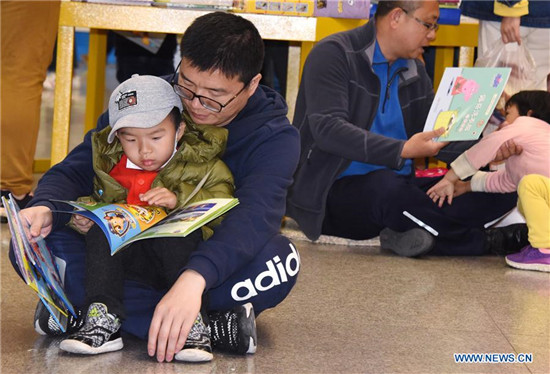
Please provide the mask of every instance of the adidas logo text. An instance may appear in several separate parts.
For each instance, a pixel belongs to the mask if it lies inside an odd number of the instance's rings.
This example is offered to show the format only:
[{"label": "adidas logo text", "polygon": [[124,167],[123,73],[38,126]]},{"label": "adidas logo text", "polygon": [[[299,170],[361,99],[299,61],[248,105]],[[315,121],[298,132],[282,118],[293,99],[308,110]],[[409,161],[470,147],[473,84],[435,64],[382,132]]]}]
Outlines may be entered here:
[{"label": "adidas logo text", "polygon": [[272,288],[288,281],[288,277],[293,277],[299,272],[300,266],[300,258],[296,249],[292,243],[290,243],[291,252],[282,263],[278,255],[272,258],[273,259],[266,262],[267,270],[262,272],[253,280],[249,278],[234,285],[231,290],[231,296],[236,301],[244,301],[258,295],[258,292],[266,291]]}]

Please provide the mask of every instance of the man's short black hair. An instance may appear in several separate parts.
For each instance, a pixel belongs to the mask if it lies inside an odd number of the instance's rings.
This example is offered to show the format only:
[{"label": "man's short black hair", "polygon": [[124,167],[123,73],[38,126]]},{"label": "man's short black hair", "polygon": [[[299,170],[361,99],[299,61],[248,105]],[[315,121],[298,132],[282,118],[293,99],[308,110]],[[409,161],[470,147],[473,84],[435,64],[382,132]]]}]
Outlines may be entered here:
[{"label": "man's short black hair", "polygon": [[505,107],[507,108],[513,105],[517,105],[519,116],[527,116],[528,114],[532,117],[540,119],[550,124],[550,92],[539,90],[524,90],[526,91],[521,91],[513,95],[507,102]]},{"label": "man's short black hair", "polygon": [[213,71],[218,70],[229,78],[238,77],[243,83],[248,84],[254,76],[260,73],[263,64],[264,54],[264,43],[255,26],[249,21],[237,15],[223,12],[212,12],[197,18],[184,33],[181,44],[181,56],[189,61],[195,67],[202,71]]},{"label": "man's short black hair", "polygon": [[403,0],[399,1],[383,0],[379,0],[378,3],[375,15],[375,19],[386,15],[392,11],[393,9],[398,8],[404,9],[407,13],[412,14],[414,11],[422,6],[422,1],[418,0]]}]

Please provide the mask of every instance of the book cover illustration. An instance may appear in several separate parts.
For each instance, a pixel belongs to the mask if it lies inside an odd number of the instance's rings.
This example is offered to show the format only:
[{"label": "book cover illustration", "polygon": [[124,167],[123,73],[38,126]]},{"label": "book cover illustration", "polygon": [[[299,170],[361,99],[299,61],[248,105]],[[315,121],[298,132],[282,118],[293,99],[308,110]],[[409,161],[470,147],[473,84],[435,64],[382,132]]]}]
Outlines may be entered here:
[{"label": "book cover illustration", "polygon": [[[191,204],[181,210],[175,212],[162,221],[162,224],[152,227],[140,235],[138,239],[143,239],[153,237],[185,236],[207,223],[220,216],[238,204],[238,199],[211,199]],[[131,242],[136,240],[129,240]]]},{"label": "book cover illustration", "polygon": [[89,203],[55,200],[71,205],[75,210],[60,211],[66,213],[79,214],[84,216],[98,224],[108,239],[112,255],[133,242],[153,237],[166,236],[178,236],[185,237],[198,228],[223,214],[238,204],[238,198],[224,198],[222,199],[209,199],[187,205],[183,208],[177,210],[168,215],[164,209],[159,207],[131,205],[127,204]]},{"label": "book cover illustration", "polygon": [[2,201],[6,210],[12,242],[12,247],[17,266],[26,284],[30,286],[38,295],[41,301],[64,333],[68,314],[70,313],[76,317],[76,313],[64,290],[63,285],[56,262],[53,255],[47,247],[43,238],[39,237],[32,241],[29,240],[25,231],[28,230],[29,225],[21,220],[19,216],[19,208],[11,196],[7,199],[2,196]]},{"label": "book cover illustration", "polygon": [[456,141],[475,140],[479,138],[502,94],[510,74],[511,68],[489,68],[475,67],[473,68],[446,68],[428,115],[424,129],[426,131],[442,127],[446,129],[445,133],[435,140],[439,141]]}]

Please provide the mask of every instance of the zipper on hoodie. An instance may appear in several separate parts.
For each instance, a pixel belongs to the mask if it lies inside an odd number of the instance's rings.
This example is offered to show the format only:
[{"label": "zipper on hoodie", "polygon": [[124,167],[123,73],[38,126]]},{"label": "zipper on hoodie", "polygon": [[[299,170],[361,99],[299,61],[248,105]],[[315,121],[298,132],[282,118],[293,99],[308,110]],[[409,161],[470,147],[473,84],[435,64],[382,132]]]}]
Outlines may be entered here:
[{"label": "zipper on hoodie", "polygon": [[397,76],[400,72],[408,70],[408,68],[404,67],[397,69],[391,77],[389,75],[390,67],[388,63],[388,79],[387,81],[385,95],[382,108],[382,113],[386,112],[385,111],[385,106],[390,97],[390,88],[393,82]]}]

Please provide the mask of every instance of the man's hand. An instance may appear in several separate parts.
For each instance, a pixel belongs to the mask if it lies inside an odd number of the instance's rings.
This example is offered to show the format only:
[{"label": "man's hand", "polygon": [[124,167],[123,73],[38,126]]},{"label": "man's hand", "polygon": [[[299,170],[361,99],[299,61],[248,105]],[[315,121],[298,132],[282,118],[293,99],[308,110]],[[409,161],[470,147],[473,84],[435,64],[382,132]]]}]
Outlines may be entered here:
[{"label": "man's hand", "polygon": [[53,217],[50,208],[43,206],[35,206],[21,210],[19,214],[23,222],[27,222],[31,228],[25,229],[27,236],[29,240],[33,240],[39,236],[46,237],[50,233],[52,229]]},{"label": "man's hand", "polygon": [[493,161],[494,162],[499,162],[507,159],[512,156],[521,154],[523,150],[524,149],[520,146],[515,144],[515,143],[512,138],[502,145],[501,146],[497,152],[497,153]]},{"label": "man's hand", "polygon": [[448,142],[437,142],[432,139],[442,135],[445,131],[444,127],[435,130],[418,133],[414,135],[408,140],[404,144],[401,155],[402,158],[412,158],[431,157],[437,155],[442,148],[448,144]]},{"label": "man's hand", "polygon": [[520,17],[503,17],[501,21],[501,36],[503,43],[507,44],[508,43],[516,42],[521,45],[520,26]]},{"label": "man's hand", "polygon": [[80,233],[86,234],[92,226],[93,226],[94,222],[86,217],[82,216],[78,214],[74,214],[71,218],[71,221]]},{"label": "man's hand", "polygon": [[170,209],[175,209],[177,202],[177,196],[172,192],[166,188],[162,187],[156,187],[142,194],[141,193],[139,197],[141,201],[147,202],[148,205],[164,207]]},{"label": "man's hand", "polygon": [[149,330],[148,345],[148,353],[150,357],[156,356],[158,362],[168,361],[172,361],[174,355],[182,349],[184,345],[190,330],[200,310],[201,304],[201,299],[205,286],[205,280],[200,274],[192,270],[185,270],[171,288],[156,306]]}]

